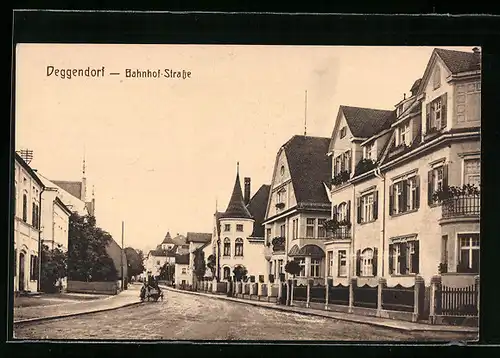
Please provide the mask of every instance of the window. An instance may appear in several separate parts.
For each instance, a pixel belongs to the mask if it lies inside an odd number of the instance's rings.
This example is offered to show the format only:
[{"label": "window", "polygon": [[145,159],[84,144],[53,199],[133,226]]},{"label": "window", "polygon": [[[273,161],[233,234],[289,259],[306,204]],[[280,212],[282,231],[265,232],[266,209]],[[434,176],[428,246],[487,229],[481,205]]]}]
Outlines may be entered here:
[{"label": "window", "polygon": [[473,82],[475,83],[463,84],[458,84],[456,88],[456,104],[457,122],[461,123],[479,121],[481,118],[481,86],[480,82]]},{"label": "window", "polygon": [[448,248],[447,250],[448,242],[448,237],[447,235],[443,235],[442,237],[442,241],[441,246],[442,246],[441,253],[441,263],[447,266],[448,262]]},{"label": "window", "polygon": [[187,273],[186,268],[182,268],[182,274],[186,274]]},{"label": "window", "polygon": [[224,267],[223,270],[223,279],[227,280],[228,279],[229,279],[231,274],[230,269],[229,267]]},{"label": "window", "polygon": [[293,221],[292,219],[292,239],[297,239],[298,237],[298,219],[294,219]]},{"label": "window", "polygon": [[285,224],[282,224],[280,227],[280,236],[284,238],[286,233],[286,228]]},{"label": "window", "polygon": [[33,201],[32,206],[32,226],[36,228],[36,205]]},{"label": "window", "polygon": [[313,277],[320,277],[320,261],[317,259],[313,259],[311,260],[310,269],[310,276]]},{"label": "window", "polygon": [[441,74],[440,69],[437,65],[436,67],[433,74],[433,89],[436,89],[440,87],[441,83]]},{"label": "window", "polygon": [[339,250],[338,253],[338,277],[347,277],[347,251],[345,250]]},{"label": "window", "polygon": [[285,167],[282,165],[280,169],[280,173],[282,177],[283,176],[285,172]]},{"label": "window", "polygon": [[313,238],[314,236],[315,219],[313,218],[307,218],[306,221],[306,237],[309,238]]},{"label": "window", "polygon": [[340,133],[340,138],[344,138],[346,136],[346,132],[347,130],[345,126],[341,128]]},{"label": "window", "polygon": [[156,266],[157,264],[159,267],[160,263],[160,260],[157,260],[156,262]]},{"label": "window", "polygon": [[368,159],[373,160],[375,159],[375,155],[374,150],[375,143],[372,143],[365,146],[365,154],[364,159]]},{"label": "window", "polygon": [[284,261],[283,259],[279,259],[278,262],[278,274],[279,274],[283,273],[284,269]]},{"label": "window", "polygon": [[333,255],[333,251],[328,251],[327,255],[328,259],[328,268],[327,275],[331,277],[332,275],[333,277],[333,268],[334,262]]},{"label": "window", "polygon": [[459,264],[456,270],[460,273],[474,273],[478,274],[480,265],[479,260],[479,251],[480,249],[479,234],[475,233],[476,234],[459,234],[458,236],[460,248]]},{"label": "window", "polygon": [[294,261],[298,262],[301,268],[300,273],[299,271],[298,277],[304,277],[305,275],[305,259],[303,258],[295,258]]},{"label": "window", "polygon": [[224,226],[224,230],[225,232],[229,232],[231,227],[231,225],[229,224],[225,224]]},{"label": "window", "polygon": [[350,219],[348,213],[348,204],[344,202],[335,207],[334,212],[335,217],[337,221],[349,221]]},{"label": "window", "polygon": [[473,185],[478,188],[480,187],[480,161],[479,157],[474,159],[465,159],[464,162],[464,174],[463,183],[466,184]]},{"label": "window", "polygon": [[419,274],[419,241],[411,238],[393,241],[389,246],[389,273],[392,275],[398,275]]},{"label": "window", "polygon": [[411,144],[411,140],[410,123],[408,121],[399,128],[399,145],[404,145],[408,146]]},{"label": "window", "polygon": [[351,158],[351,151],[349,150],[335,157],[334,164],[334,175],[338,175],[339,173],[344,171],[351,172],[352,161]]},{"label": "window", "polygon": [[374,272],[373,267],[373,257],[374,259],[373,250],[371,249],[366,249],[362,252],[361,257],[362,260],[361,265],[361,276],[374,276]]},{"label": "window", "polygon": [[389,211],[390,215],[393,215],[419,209],[420,191],[419,176],[414,175],[394,183],[389,189],[390,200],[389,201]]},{"label": "window", "polygon": [[436,130],[441,130],[447,126],[447,117],[446,113],[447,101],[447,93],[446,93],[431,102],[426,105],[426,120],[427,132],[433,129]]},{"label": "window", "polygon": [[448,165],[441,165],[435,167],[428,172],[428,202],[430,206],[436,203],[433,197],[433,195],[436,191],[443,190],[448,187]]},{"label": "window", "polygon": [[23,194],[23,221],[26,222],[27,222],[27,195],[25,194]]},{"label": "window", "polygon": [[267,240],[269,243],[271,239],[271,228],[267,228],[266,230],[266,234]]},{"label": "window", "polygon": [[378,215],[378,191],[375,191],[357,198],[357,223],[363,223],[370,222],[376,220]]},{"label": "window", "polygon": [[318,219],[318,236],[319,238],[323,238],[326,237],[326,230],[324,226],[326,219],[322,218],[320,219]]},{"label": "window", "polygon": [[235,241],[235,256],[243,256],[243,239],[241,238],[237,238]]},{"label": "window", "polygon": [[236,231],[242,232],[243,230],[243,224],[237,224],[236,227]]},{"label": "window", "polygon": [[225,238],[224,240],[223,253],[224,256],[230,256],[231,246],[230,240],[229,238]]},{"label": "window", "polygon": [[38,274],[38,263],[37,256],[35,255],[31,255],[30,268],[30,280],[35,281],[33,280],[37,280]]}]

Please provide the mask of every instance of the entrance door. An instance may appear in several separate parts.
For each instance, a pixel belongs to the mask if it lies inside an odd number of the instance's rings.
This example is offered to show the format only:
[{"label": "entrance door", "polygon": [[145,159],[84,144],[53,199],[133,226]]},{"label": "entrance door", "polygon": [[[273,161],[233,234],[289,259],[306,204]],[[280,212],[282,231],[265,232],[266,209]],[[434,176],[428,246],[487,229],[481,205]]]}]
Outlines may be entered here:
[{"label": "entrance door", "polygon": [[25,291],[25,284],[24,286],[25,280],[25,257],[24,253],[20,253],[19,262],[19,276],[18,289],[20,292]]}]

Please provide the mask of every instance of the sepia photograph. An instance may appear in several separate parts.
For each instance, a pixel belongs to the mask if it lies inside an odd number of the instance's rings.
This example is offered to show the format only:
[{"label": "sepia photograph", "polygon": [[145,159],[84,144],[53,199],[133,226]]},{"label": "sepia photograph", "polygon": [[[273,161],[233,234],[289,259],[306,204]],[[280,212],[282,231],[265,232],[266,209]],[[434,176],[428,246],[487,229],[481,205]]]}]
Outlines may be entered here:
[{"label": "sepia photograph", "polygon": [[480,306],[481,125],[481,46],[355,46],[19,43],[15,49],[15,146],[12,161],[11,231],[9,276],[13,283],[13,337],[19,341],[59,340],[126,341],[270,341],[477,342]]}]

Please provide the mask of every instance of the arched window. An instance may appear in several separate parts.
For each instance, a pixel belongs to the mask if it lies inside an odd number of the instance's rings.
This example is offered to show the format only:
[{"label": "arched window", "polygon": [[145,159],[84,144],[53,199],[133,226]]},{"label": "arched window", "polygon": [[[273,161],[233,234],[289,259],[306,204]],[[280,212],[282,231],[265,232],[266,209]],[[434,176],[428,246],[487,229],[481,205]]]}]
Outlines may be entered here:
[{"label": "arched window", "polygon": [[235,256],[243,256],[243,239],[241,238],[237,238],[235,241]]},{"label": "arched window", "polygon": [[229,267],[224,267],[223,270],[223,279],[227,280],[228,279],[230,278],[230,274],[231,272]]},{"label": "arched window", "polygon": [[231,243],[229,238],[225,238],[224,241],[223,255],[226,256],[230,256],[231,247]]},{"label": "arched window", "polygon": [[25,194],[23,194],[23,215],[22,217],[24,222],[27,222],[27,195]]},{"label": "arched window", "polygon": [[344,203],[339,204],[337,208],[337,221],[341,221],[348,220],[347,215],[347,203],[343,202]]},{"label": "arched window", "polygon": [[363,251],[361,255],[361,275],[364,276],[373,276],[373,249],[369,248],[364,250]]}]

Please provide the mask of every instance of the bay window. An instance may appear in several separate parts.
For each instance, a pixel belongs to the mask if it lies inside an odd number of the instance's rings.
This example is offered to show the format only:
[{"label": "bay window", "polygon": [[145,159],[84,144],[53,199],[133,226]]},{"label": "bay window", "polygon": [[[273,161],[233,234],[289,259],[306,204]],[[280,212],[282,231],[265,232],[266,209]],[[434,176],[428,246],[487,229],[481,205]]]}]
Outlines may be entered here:
[{"label": "bay window", "polygon": [[305,277],[305,258],[295,258],[294,261],[298,262],[298,263],[301,268],[301,269],[298,275],[296,276],[301,277]]},{"label": "bay window", "polygon": [[320,277],[320,260],[316,259],[311,259],[310,270],[310,276],[313,277]]},{"label": "bay window", "polygon": [[464,273],[472,273],[479,274],[479,258],[480,242],[478,233],[473,234],[458,234],[459,244],[460,248],[459,259],[459,263],[457,268],[457,272]]},{"label": "bay window", "polygon": [[307,218],[306,221],[306,237],[309,238],[313,238],[314,236],[315,219],[313,218]]},{"label": "bay window", "polygon": [[294,219],[293,221],[292,219],[292,239],[297,239],[298,237],[298,219]]},{"label": "bay window", "polygon": [[333,277],[333,268],[334,262],[333,255],[333,251],[328,251],[327,256],[328,265],[327,276],[331,277],[332,275]]},{"label": "bay window", "polygon": [[339,250],[338,253],[338,277],[347,277],[347,251],[345,250]]}]

